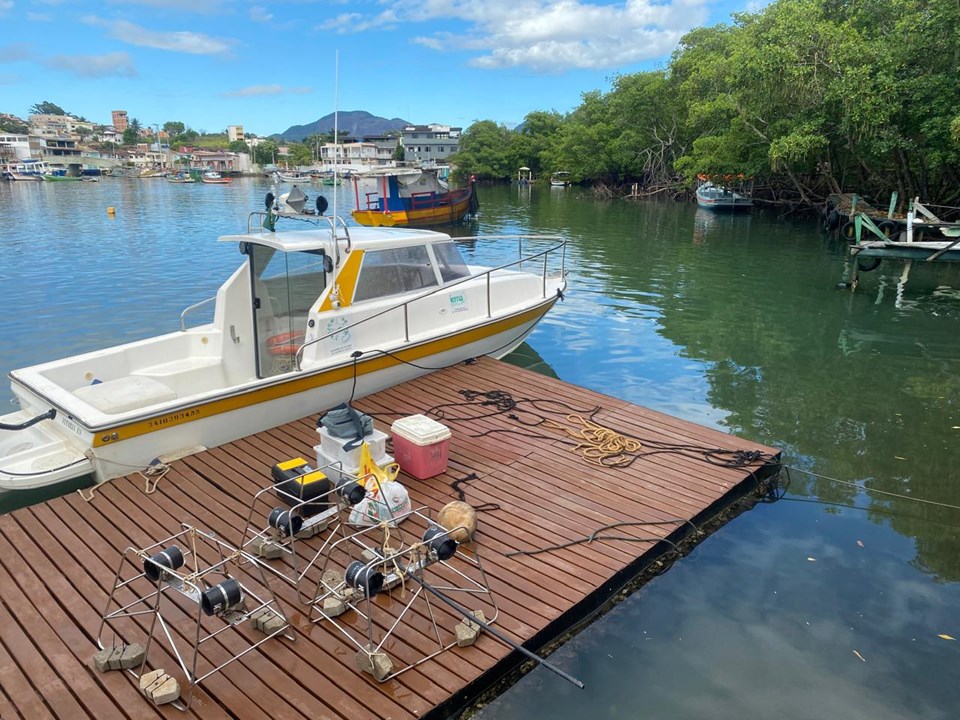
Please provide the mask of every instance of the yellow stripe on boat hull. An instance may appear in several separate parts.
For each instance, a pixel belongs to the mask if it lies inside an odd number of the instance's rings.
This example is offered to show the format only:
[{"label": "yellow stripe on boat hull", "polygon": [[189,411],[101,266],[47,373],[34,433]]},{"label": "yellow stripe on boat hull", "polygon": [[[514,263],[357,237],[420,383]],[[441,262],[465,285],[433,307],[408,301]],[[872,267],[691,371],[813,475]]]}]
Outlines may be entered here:
[{"label": "yellow stripe on boat hull", "polygon": [[[93,447],[112,445],[124,440],[296,394],[353,378],[354,366],[350,364],[253,390],[200,405],[184,408],[143,420],[102,430],[96,430],[93,439]],[[389,355],[379,355],[366,360],[358,360],[356,366],[357,376],[364,375],[443,352],[484,339],[543,316],[557,301],[554,297],[532,309],[485,325],[405,349],[398,350]]]}]

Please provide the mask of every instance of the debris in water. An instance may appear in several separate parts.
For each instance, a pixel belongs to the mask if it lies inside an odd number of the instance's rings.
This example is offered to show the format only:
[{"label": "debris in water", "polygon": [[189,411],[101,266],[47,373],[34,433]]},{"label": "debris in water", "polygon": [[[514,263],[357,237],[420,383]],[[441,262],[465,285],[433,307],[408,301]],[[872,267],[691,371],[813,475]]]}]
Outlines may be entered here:
[{"label": "debris in water", "polygon": [[813,557],[807,557],[807,560],[810,562],[816,562],[816,559]]},{"label": "debris in water", "polygon": [[895,456],[894,455],[895,459],[902,460],[906,460],[906,458],[904,457],[899,456]]},{"label": "debris in water", "polygon": [[856,542],[858,546],[862,548],[864,547],[864,543],[860,540],[857,540]]},{"label": "debris in water", "polygon": [[939,634],[938,637],[942,639],[951,641],[955,640],[955,638],[947,634]]},{"label": "debris in water", "polygon": [[862,662],[866,662],[865,658],[856,650],[852,651]]}]

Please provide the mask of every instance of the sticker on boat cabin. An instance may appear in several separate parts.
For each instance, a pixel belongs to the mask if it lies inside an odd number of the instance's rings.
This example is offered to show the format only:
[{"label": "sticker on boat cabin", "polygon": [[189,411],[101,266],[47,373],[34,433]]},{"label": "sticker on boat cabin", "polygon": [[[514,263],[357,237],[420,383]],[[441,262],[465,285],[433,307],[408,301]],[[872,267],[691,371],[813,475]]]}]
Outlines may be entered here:
[{"label": "sticker on boat cabin", "polygon": [[349,328],[340,332],[335,332],[349,323],[346,317],[335,317],[328,320],[326,326],[326,334],[335,333],[327,338],[329,351],[331,355],[341,354],[352,349],[352,337]]},{"label": "sticker on boat cabin", "polygon": [[469,310],[466,294],[462,292],[449,295],[450,309],[452,313],[455,313]]}]

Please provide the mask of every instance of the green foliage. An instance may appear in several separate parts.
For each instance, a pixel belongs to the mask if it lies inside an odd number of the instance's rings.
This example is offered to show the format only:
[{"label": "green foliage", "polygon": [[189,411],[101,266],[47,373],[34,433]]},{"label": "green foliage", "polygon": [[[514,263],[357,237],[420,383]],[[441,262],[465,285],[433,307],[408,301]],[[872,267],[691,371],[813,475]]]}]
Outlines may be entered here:
[{"label": "green foliage", "polygon": [[253,159],[258,164],[263,165],[274,164],[278,148],[277,143],[271,140],[267,140],[257,144],[253,151]]},{"label": "green foliage", "polygon": [[122,136],[124,145],[134,145],[138,143],[140,138],[138,131],[131,126],[128,126],[128,128],[124,130]]},{"label": "green foliage", "polygon": [[0,131],[8,133],[21,134],[27,134],[29,130],[28,124],[18,122],[11,118],[7,117],[0,117]]},{"label": "green foliage", "polygon": [[566,116],[544,111],[532,111],[514,134],[490,121],[477,122],[464,133],[458,158],[461,173],[488,179],[510,178],[524,164],[541,177],[559,169],[571,172],[577,180],[606,183],[642,182],[667,187],[680,173],[691,185],[697,175],[748,175],[778,186],[778,195],[790,194],[812,202],[840,190],[882,197],[895,189],[905,198],[921,195],[928,201],[955,205],[960,198],[960,50],[960,2],[945,0],[777,0],[758,12],[735,13],[731,24],[697,28],[683,37],[665,70],[616,76],[609,92],[584,92],[579,106]]},{"label": "green foliage", "polygon": [[48,101],[43,101],[30,107],[30,114],[68,115],[68,113],[60,106]]},{"label": "green foliage", "polygon": [[250,154],[250,149],[246,142],[241,140],[237,140],[229,143],[228,149],[232,152],[242,153],[246,154]]},{"label": "green foliage", "polygon": [[393,152],[392,159],[397,161],[401,161],[405,160],[405,149],[402,143],[398,142]]},{"label": "green foliage", "polygon": [[288,146],[288,163],[297,167],[313,164],[313,150],[312,146],[307,145],[300,143],[290,143]]},{"label": "green foliage", "polygon": [[175,121],[168,121],[163,124],[163,130],[171,137],[183,135],[186,131],[186,127],[183,122]]},{"label": "green foliage", "polygon": [[457,166],[456,175],[461,182],[473,174],[479,180],[508,180],[512,178],[519,164],[511,152],[512,133],[506,127],[491,120],[483,120],[475,123],[461,134],[459,149],[450,161]]}]

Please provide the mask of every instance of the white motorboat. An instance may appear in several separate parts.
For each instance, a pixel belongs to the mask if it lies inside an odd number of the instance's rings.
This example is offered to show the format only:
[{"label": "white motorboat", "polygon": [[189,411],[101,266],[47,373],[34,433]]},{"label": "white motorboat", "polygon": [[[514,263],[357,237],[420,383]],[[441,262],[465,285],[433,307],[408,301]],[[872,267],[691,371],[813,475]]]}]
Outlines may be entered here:
[{"label": "white motorboat", "polygon": [[[534,236],[483,239],[486,248],[511,247],[510,259],[496,267],[467,266],[456,243],[447,234],[413,229],[348,227],[341,218],[300,215],[298,226],[312,217],[311,230],[271,231],[284,213],[252,213],[245,233],[219,238],[238,245],[245,256],[239,268],[222,284],[214,297],[183,310],[179,331],[12,371],[8,376],[21,409],[0,419],[0,489],[29,489],[89,474],[101,481],[217,445],[327,409],[343,401],[375,392],[439,368],[481,355],[504,356],[525,339],[565,290],[565,243],[554,237]],[[213,322],[188,328],[191,313],[214,302]],[[283,204],[288,213],[303,211]]]}]

